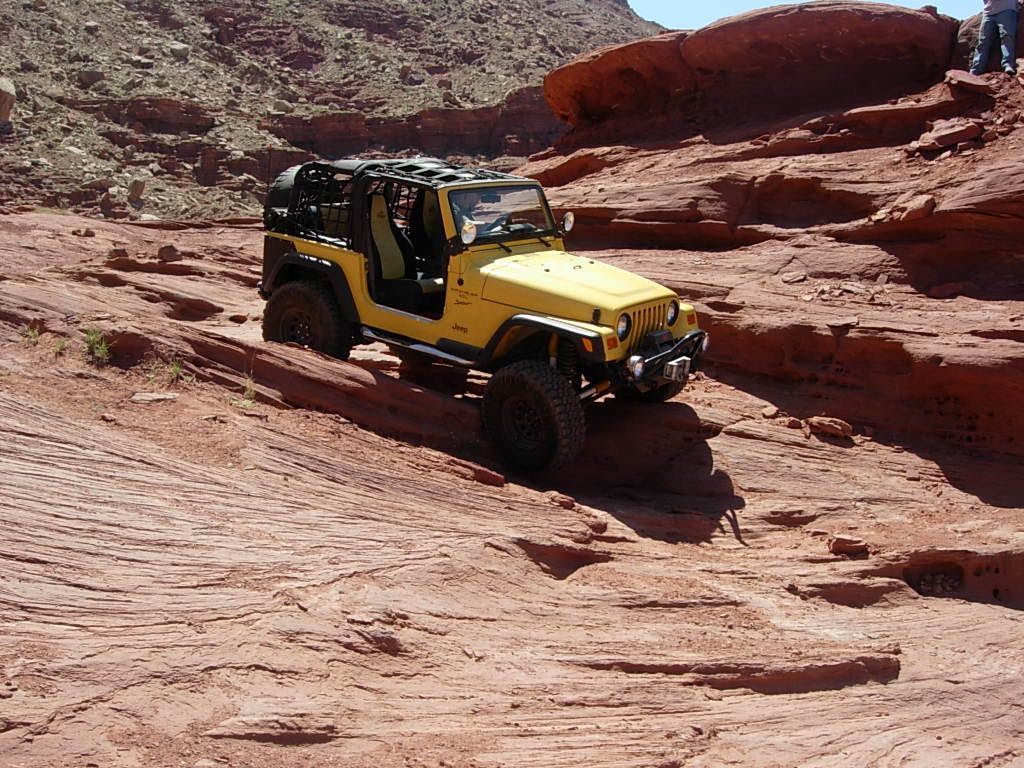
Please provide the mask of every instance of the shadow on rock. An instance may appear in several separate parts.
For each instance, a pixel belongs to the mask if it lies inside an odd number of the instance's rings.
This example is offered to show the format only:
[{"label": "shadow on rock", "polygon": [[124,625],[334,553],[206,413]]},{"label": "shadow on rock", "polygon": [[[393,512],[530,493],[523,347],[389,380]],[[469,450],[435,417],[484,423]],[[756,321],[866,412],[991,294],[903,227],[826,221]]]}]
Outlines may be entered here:
[{"label": "shadow on rock", "polygon": [[[856,242],[870,242],[897,259],[906,276],[906,282],[918,292],[935,300],[947,300],[962,296],[981,301],[1001,302],[1017,300],[1024,289],[1024,281],[1021,274],[1021,257],[1017,245],[1021,236],[1020,214],[1022,207],[1020,190],[1015,190],[1016,205],[1012,206],[1003,201],[989,204],[990,211],[978,209],[954,213],[940,212],[922,221],[878,227],[849,239]],[[999,222],[994,225],[988,223],[992,218]]]},{"label": "shadow on rock", "polygon": [[1024,475],[1020,470],[1020,461],[1019,457],[978,454],[948,450],[924,440],[915,440],[900,442],[905,450],[935,463],[941,470],[946,480],[955,488],[976,497],[985,504],[1006,509],[1024,508]]},{"label": "shadow on rock", "polygon": [[[898,446],[907,452],[936,464],[953,487],[975,496],[984,503],[1005,508],[1024,507],[1024,476],[1019,472],[1020,459],[1002,449],[1013,446],[1013,415],[1006,415],[1002,405],[998,411],[993,405],[984,422],[964,399],[933,397],[934,402],[926,408],[877,397],[877,391],[889,390],[884,381],[873,389],[866,387],[860,390],[819,380],[796,383],[784,383],[765,377],[742,373],[724,366],[714,366],[714,378],[739,390],[747,392],[776,406],[781,414],[805,420],[823,412],[849,421],[857,432],[871,426],[872,441],[882,445]],[[850,439],[818,434],[814,439],[852,449],[857,444]],[[986,392],[997,391],[993,384],[977,393],[976,402],[981,404]],[[950,366],[944,366],[932,379],[922,378],[932,382],[940,374],[950,378]],[[1001,430],[991,425],[1000,421],[1008,424]],[[969,390],[969,382],[962,389]]]},{"label": "shadow on rock", "polygon": [[736,539],[743,542],[737,511],[746,506],[743,498],[737,494],[729,474],[717,465],[707,440],[720,432],[718,427],[703,421],[690,406],[677,402],[649,405],[611,399],[594,404],[588,411],[588,435],[584,452],[573,465],[528,482],[536,487],[557,488],[590,507],[608,512],[641,536],[669,542],[706,542],[718,532],[729,530]]}]

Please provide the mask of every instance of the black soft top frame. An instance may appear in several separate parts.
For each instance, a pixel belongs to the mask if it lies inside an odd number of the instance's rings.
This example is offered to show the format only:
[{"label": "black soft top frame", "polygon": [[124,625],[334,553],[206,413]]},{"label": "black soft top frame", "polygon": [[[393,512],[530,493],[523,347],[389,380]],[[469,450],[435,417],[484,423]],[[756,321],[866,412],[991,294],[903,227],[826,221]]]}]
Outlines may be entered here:
[{"label": "black soft top frame", "polygon": [[352,192],[359,177],[370,174],[435,189],[450,185],[478,181],[509,181],[530,183],[528,179],[494,171],[459,166],[436,158],[419,157],[411,159],[341,160],[329,163],[312,161],[290,169],[283,176],[289,177],[290,184],[278,188],[272,187],[267,197],[265,208],[265,222],[267,229],[286,234],[319,238],[325,236],[341,240],[349,240],[351,232]]}]

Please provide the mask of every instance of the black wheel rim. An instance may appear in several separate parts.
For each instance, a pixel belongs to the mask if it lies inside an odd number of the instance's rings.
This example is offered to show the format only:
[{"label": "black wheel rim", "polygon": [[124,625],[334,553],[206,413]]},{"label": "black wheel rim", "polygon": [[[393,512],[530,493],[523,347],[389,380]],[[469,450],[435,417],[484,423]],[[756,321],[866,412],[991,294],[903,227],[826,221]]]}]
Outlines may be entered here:
[{"label": "black wheel rim", "polygon": [[525,452],[533,452],[543,447],[548,442],[549,430],[545,422],[543,412],[533,398],[521,394],[510,397],[503,403],[501,416],[503,430],[511,443],[519,450]]},{"label": "black wheel rim", "polygon": [[307,311],[293,311],[286,314],[282,319],[282,336],[284,341],[297,343],[306,346],[315,346],[317,338],[314,319]]}]

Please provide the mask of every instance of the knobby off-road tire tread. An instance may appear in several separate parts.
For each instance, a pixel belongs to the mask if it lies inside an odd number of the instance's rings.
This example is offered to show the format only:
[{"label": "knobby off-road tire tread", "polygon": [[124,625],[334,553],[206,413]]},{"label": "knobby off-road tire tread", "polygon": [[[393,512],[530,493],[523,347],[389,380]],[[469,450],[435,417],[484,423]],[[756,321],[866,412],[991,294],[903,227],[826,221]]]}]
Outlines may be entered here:
[{"label": "knobby off-road tire tread", "polygon": [[325,283],[311,280],[297,280],[286,283],[275,290],[266,304],[262,328],[264,340],[282,342],[286,341],[280,331],[281,315],[293,302],[301,302],[320,316],[323,334],[322,340],[311,347],[323,353],[341,360],[348,360],[352,342],[349,324],[342,316],[340,309],[330,289]]},{"label": "knobby off-road tire tread", "polygon": [[[485,430],[507,460],[524,469],[532,470],[553,469],[567,464],[577,457],[583,447],[586,431],[584,412],[576,392],[567,380],[543,361],[528,360],[512,363],[500,369],[493,375],[484,392],[482,413]],[[555,445],[551,458],[541,463],[524,462],[514,455],[509,455],[502,433],[500,398],[504,391],[516,392],[532,387],[543,399],[549,412],[550,420],[554,427]]]}]

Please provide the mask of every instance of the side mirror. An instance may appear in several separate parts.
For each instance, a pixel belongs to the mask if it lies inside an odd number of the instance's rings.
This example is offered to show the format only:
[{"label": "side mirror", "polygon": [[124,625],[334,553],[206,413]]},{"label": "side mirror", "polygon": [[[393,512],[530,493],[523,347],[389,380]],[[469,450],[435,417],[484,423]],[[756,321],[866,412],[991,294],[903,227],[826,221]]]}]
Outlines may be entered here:
[{"label": "side mirror", "polygon": [[462,227],[460,235],[463,243],[468,246],[472,244],[477,239],[477,227],[472,221],[466,220]]},{"label": "side mirror", "polygon": [[563,216],[562,223],[562,228],[565,233],[571,232],[574,227],[575,223],[575,216],[573,212],[568,212]]}]

